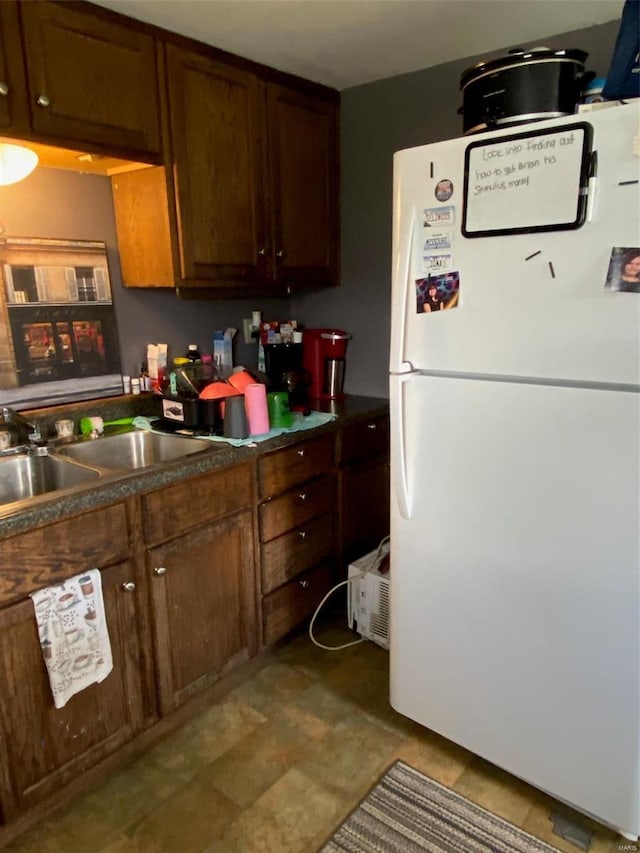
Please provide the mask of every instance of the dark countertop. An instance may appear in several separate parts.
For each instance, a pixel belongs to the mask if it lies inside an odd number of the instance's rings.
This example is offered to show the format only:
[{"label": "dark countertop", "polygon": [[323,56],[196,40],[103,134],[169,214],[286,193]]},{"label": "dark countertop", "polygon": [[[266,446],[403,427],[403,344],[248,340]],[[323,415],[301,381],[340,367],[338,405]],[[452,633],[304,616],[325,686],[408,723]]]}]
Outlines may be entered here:
[{"label": "dark countertop", "polygon": [[[286,434],[250,446],[236,447],[219,442],[211,442],[211,452],[128,472],[114,472],[74,489],[72,494],[53,492],[30,499],[27,505],[8,505],[0,510],[0,538],[121,500],[134,495],[154,490],[184,479],[256,458],[272,451],[307,440],[328,432],[335,432],[340,426],[387,414],[389,407],[387,399],[356,396],[347,396],[342,400],[313,401],[313,410],[336,413],[336,420],[318,428]],[[71,417],[77,420],[84,415],[98,415],[107,420],[138,414],[151,414],[155,412],[149,394],[139,397],[125,396],[102,401],[90,401],[79,406],[68,405],[25,413],[37,418],[47,426],[60,417]]]}]

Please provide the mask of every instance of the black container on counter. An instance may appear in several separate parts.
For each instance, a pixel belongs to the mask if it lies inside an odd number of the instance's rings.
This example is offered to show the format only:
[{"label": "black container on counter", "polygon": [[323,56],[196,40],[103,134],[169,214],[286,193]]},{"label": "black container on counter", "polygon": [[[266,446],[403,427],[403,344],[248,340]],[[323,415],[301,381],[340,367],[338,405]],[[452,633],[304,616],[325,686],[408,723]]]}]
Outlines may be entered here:
[{"label": "black container on counter", "polygon": [[166,425],[175,428],[184,428],[194,430],[200,428],[201,422],[200,400],[196,398],[191,398],[179,395],[164,394],[158,397],[160,411],[159,416]]},{"label": "black container on counter", "polygon": [[200,399],[182,395],[162,394],[158,399],[158,412],[164,428],[171,430],[184,428],[190,430],[213,435],[222,435],[224,430],[224,414],[225,398],[215,399]]}]

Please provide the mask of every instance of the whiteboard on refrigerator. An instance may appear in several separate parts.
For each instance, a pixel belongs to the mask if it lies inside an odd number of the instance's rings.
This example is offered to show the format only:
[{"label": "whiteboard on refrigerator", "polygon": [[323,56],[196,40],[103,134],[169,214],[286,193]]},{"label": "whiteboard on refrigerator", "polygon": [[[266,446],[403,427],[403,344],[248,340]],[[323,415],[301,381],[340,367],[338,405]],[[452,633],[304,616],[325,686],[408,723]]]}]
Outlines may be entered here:
[{"label": "whiteboard on refrigerator", "polygon": [[486,139],[468,145],[465,152],[465,176],[462,233],[467,237],[481,237],[579,228],[585,220],[589,178],[595,176],[596,160],[592,150],[592,129],[590,124],[582,121],[549,130],[529,131],[492,139]]}]

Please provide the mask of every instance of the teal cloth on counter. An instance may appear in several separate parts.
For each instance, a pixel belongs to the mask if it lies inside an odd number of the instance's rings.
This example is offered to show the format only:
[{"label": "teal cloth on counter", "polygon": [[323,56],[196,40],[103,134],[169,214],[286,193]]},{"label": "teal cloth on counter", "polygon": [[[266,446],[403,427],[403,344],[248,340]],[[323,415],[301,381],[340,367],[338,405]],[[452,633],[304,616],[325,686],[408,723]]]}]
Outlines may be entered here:
[{"label": "teal cloth on counter", "polygon": [[[324,425],[336,419],[337,415],[335,414],[312,411],[309,415],[305,416],[298,412],[293,412],[294,422],[289,428],[273,428],[269,432],[244,439],[237,439],[214,435],[198,435],[197,438],[226,443],[236,447],[253,445],[253,444],[271,439],[280,435],[311,429]],[[133,426],[138,429],[143,429],[166,434],[165,430],[154,430],[154,423],[160,419],[138,416],[133,419]]]}]

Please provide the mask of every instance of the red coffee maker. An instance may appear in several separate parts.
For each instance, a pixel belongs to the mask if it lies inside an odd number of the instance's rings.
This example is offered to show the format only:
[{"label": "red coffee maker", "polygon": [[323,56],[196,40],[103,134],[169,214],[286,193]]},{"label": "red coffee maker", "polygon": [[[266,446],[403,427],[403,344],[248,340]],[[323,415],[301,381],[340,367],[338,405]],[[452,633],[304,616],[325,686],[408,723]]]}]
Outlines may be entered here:
[{"label": "red coffee maker", "polygon": [[320,398],[337,399],[344,396],[343,392],[345,368],[345,359],[347,344],[352,335],[342,330],[326,328],[327,329],[308,329],[303,332],[303,366],[308,371],[311,378],[309,393],[310,398]]}]

